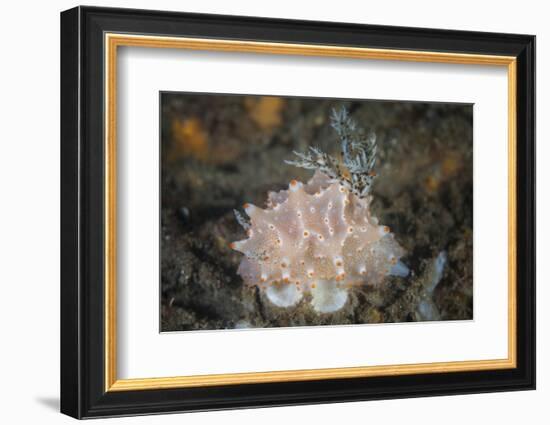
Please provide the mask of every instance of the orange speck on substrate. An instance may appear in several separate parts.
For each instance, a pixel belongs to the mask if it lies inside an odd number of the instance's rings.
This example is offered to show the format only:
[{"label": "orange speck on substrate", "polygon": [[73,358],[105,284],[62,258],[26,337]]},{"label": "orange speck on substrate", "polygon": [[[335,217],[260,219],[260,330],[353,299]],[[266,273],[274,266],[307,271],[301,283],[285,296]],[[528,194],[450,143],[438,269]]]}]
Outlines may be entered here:
[{"label": "orange speck on substrate", "polygon": [[377,173],[373,171],[371,171],[370,173],[369,171],[369,176],[373,177],[377,176]]},{"label": "orange speck on substrate", "polygon": [[229,247],[234,250],[236,249],[236,245],[235,242],[231,242],[230,244],[229,242]]},{"label": "orange speck on substrate", "polygon": [[287,264],[283,262],[282,261],[281,266],[282,268],[286,268],[287,266]]},{"label": "orange speck on substrate", "polygon": [[289,283],[290,281],[291,280],[287,277],[283,278],[283,280],[284,283]]},{"label": "orange speck on substrate", "polygon": [[299,183],[295,180],[291,180],[290,184],[291,186],[295,186]]},{"label": "orange speck on substrate", "polygon": [[383,229],[383,230],[385,233],[389,233],[390,232],[390,228],[388,226],[384,226]]},{"label": "orange speck on substrate", "polygon": [[246,209],[250,207],[250,204],[248,203],[244,203],[243,206],[244,209]]},{"label": "orange speck on substrate", "polygon": [[440,182],[439,178],[431,175],[425,179],[425,183],[426,189],[430,192],[435,192],[439,188]]},{"label": "orange speck on substrate", "polygon": [[445,158],[442,164],[442,170],[445,177],[448,177],[453,175],[459,170],[461,165],[459,159],[460,158],[456,155],[452,155],[446,158]]},{"label": "orange speck on substrate", "polygon": [[338,260],[335,262],[335,264],[337,267],[341,267],[342,265],[342,261]]},{"label": "orange speck on substrate", "polygon": [[244,105],[251,119],[259,128],[265,132],[270,132],[282,123],[282,114],[285,102],[285,100],[279,97],[267,96],[260,97],[246,97],[244,101]]},{"label": "orange speck on substrate", "polygon": [[304,231],[303,234],[304,237],[308,237],[309,236],[309,232],[308,231]]},{"label": "orange speck on substrate", "polygon": [[311,285],[311,288],[315,288],[316,286],[315,282],[314,284],[313,282]]},{"label": "orange speck on substrate", "polygon": [[172,121],[171,129],[172,139],[171,149],[168,150],[167,159],[170,161],[176,160],[182,157],[193,157],[202,161],[206,161],[211,158],[209,148],[208,133],[205,129],[201,121],[197,118],[192,117],[187,119],[181,120],[177,118]]}]

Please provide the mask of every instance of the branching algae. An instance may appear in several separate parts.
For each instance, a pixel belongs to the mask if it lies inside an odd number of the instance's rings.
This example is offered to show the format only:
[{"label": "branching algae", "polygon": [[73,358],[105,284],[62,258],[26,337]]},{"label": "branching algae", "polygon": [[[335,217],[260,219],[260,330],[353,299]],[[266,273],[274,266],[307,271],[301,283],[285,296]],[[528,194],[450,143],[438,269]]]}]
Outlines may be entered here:
[{"label": "branching algae", "polygon": [[313,146],[305,153],[294,152],[298,159],[286,163],[315,171],[314,176],[305,184],[292,179],[287,190],[268,193],[267,208],[263,209],[250,204],[244,204],[244,210],[250,218],[250,223],[236,210],[237,220],[247,232],[248,239],[231,243],[231,248],[245,254],[237,270],[246,284],[258,286],[272,303],[280,307],[292,307],[305,296],[319,313],[329,313],[341,309],[347,301],[349,288],[355,285],[378,284],[388,275],[408,276],[408,267],[399,260],[405,253],[387,226],[381,225],[370,212],[370,189],[376,174],[373,170],[375,164],[377,147],[374,133],[363,135],[345,109],[332,112],[331,124],[338,136],[341,147],[341,161]]}]

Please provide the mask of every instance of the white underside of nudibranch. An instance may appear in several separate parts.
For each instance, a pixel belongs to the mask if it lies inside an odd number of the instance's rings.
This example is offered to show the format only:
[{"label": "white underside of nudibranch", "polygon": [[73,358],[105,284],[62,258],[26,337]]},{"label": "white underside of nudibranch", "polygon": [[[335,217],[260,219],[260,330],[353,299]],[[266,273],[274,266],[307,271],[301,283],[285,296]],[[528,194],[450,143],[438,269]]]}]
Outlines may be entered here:
[{"label": "white underside of nudibranch", "polygon": [[260,287],[272,303],[280,307],[291,307],[308,295],[314,309],[320,313],[329,313],[339,310],[346,304],[348,288],[354,285],[378,284],[389,274],[404,276],[408,275],[408,269],[399,259],[405,254],[387,226],[379,225],[377,219],[369,213],[370,197],[361,199],[339,183],[331,180],[318,170],[306,185],[294,180],[289,184],[289,190],[269,193],[266,210],[246,203],[244,208],[250,219],[250,226],[247,231],[248,239],[232,243],[231,247],[245,255],[237,271],[246,284]]}]

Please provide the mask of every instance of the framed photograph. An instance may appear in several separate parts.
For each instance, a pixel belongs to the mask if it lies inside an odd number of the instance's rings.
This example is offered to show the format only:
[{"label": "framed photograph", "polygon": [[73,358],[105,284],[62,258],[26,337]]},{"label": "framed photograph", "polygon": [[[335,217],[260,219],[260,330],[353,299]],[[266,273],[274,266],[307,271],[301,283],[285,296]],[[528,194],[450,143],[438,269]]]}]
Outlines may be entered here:
[{"label": "framed photograph", "polygon": [[535,389],[535,36],[86,7],[78,7],[61,13],[61,222],[61,412],[80,418]]}]

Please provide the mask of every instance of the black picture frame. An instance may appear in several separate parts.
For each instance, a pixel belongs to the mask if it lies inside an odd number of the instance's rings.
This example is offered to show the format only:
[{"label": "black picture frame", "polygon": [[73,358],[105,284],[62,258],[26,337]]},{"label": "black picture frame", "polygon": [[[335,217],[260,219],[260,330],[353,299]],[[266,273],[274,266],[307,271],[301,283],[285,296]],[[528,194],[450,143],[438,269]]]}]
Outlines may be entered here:
[{"label": "black picture frame", "polygon": [[[321,403],[535,389],[535,37],[530,35],[505,34],[259,18],[89,7],[77,7],[61,13],[61,412],[76,418],[81,418]],[[105,173],[103,136],[104,132],[104,36],[106,32],[147,34],[239,40],[255,40],[278,43],[304,43],[322,45],[514,56],[517,60],[517,367],[512,369],[286,382],[114,392],[105,391],[104,288],[104,203]]]}]

